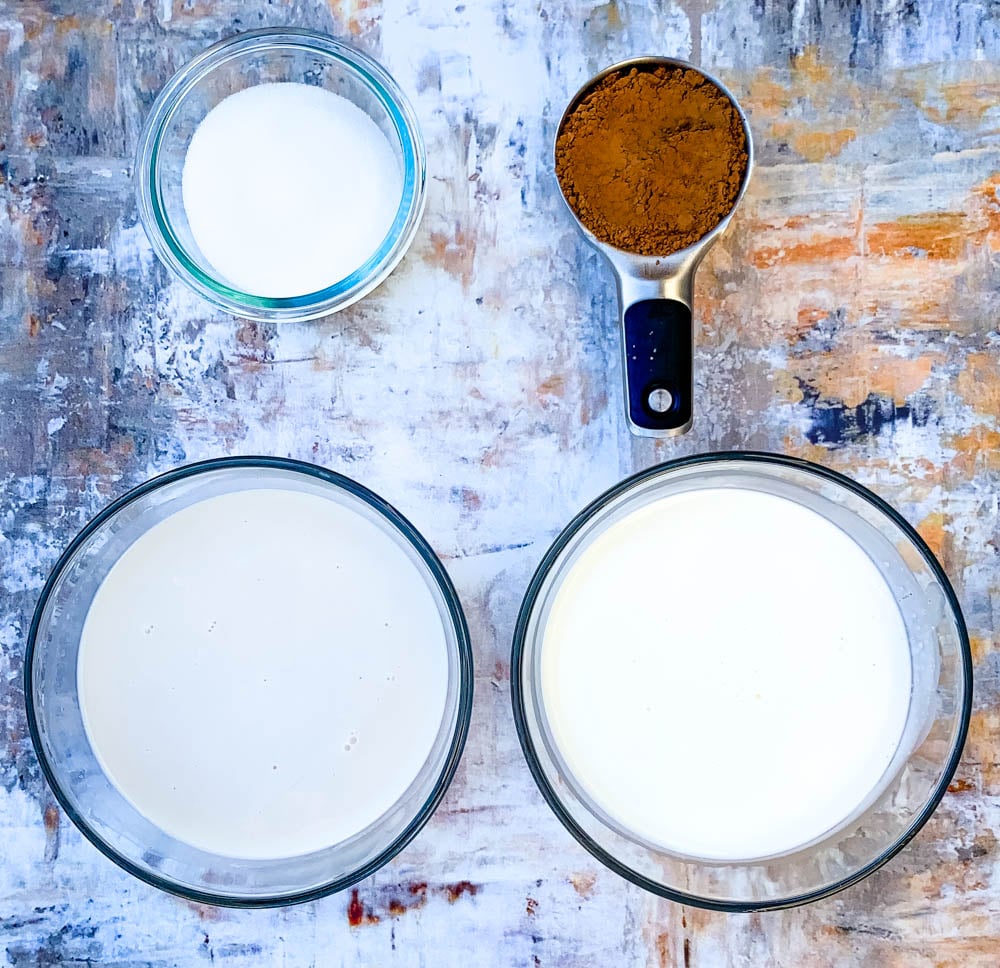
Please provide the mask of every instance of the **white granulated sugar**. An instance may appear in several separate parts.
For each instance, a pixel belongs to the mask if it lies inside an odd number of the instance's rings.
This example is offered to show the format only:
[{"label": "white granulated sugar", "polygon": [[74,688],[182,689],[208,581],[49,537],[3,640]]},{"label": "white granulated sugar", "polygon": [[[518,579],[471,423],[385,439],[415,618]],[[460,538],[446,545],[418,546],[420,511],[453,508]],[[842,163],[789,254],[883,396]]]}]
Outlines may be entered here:
[{"label": "white granulated sugar", "polygon": [[183,203],[193,238],[218,278],[232,287],[252,295],[276,298],[306,295],[335,284],[357,270],[377,251],[392,227],[402,196],[402,173],[391,145],[372,119],[351,101],[323,88],[291,82],[255,85],[225,98],[208,113],[195,132],[186,155],[182,179]]}]

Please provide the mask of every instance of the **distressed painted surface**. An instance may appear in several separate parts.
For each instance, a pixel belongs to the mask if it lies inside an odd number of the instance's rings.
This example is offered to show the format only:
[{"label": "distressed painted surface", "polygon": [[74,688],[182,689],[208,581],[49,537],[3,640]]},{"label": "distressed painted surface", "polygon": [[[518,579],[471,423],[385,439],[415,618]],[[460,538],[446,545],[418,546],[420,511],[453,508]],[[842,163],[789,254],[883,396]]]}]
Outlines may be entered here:
[{"label": "distressed painted surface", "polygon": [[[989,0],[610,1],[524,0],[157,1],[0,0],[0,946],[9,964],[171,965],[184,963],[366,965],[995,966],[1000,938],[1000,768],[1000,583],[997,493],[1000,476],[1000,8]],[[970,742],[952,792],[916,843],[865,884],[805,910],[731,917],[682,908],[646,895],[599,868],[549,815],[522,762],[508,709],[508,644],[521,592],[547,543],[581,505],[629,471],[675,455],[742,445],[805,456],[852,474],[897,505],[934,545],[956,585],[976,641],[977,701]],[[454,786],[434,820],[401,858],[351,893],[278,912],[233,912],[187,905],[133,881],[99,856],[60,815],[42,781],[26,735],[20,683],[24,635],[43,577],[72,533],[111,497],[160,470],[210,455],[260,452],[293,455],[348,473],[384,494],[416,522],[446,560],[467,608],[478,660],[476,709],[467,753]],[[320,323],[275,329],[221,316],[194,299],[155,262],[135,218],[129,160],[144,113],[171,71],[208,43],[242,28],[293,23],[348,36],[383,60],[412,97],[426,132],[432,174],[428,212],[413,250],[391,279],[362,304]],[[611,275],[582,243],[557,199],[549,162],[553,127],[570,93],[591,73],[621,57],[653,51],[689,57],[719,71],[750,110],[760,163],[740,216],[699,273],[698,423],[689,437],[664,444],[629,441],[623,426]]]}]

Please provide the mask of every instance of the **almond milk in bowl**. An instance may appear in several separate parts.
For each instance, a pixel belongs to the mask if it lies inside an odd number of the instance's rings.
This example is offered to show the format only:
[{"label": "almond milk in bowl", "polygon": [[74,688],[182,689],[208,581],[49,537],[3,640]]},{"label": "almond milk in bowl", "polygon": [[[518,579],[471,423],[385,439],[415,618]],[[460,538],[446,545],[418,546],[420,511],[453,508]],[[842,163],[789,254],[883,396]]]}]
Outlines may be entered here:
[{"label": "almond milk in bowl", "polygon": [[43,590],[29,636],[25,680],[29,727],[42,768],[62,807],[90,841],[120,866],[157,887],[198,901],[241,906],[283,905],[340,890],[382,867],[416,835],[445,793],[464,745],[472,699],[471,651],[461,607],[444,570],[423,537],[389,505],[353,481],[312,465],[276,458],[231,458],[179,468],[134,489],[99,514],[68,547]]},{"label": "almond milk in bowl", "polygon": [[859,484],[816,465],[767,454],[738,453],[698,456],[659,466],[622,482],[577,516],[546,554],[528,590],[517,625],[511,662],[515,720],[530,769],[552,809],[580,843],[613,870],[652,892],[686,903],[733,912],[785,907],[821,898],[858,881],[898,852],[924,824],[943,795],[962,752],[971,706],[971,661],[965,624],[949,582],[928,548],[899,514]]}]

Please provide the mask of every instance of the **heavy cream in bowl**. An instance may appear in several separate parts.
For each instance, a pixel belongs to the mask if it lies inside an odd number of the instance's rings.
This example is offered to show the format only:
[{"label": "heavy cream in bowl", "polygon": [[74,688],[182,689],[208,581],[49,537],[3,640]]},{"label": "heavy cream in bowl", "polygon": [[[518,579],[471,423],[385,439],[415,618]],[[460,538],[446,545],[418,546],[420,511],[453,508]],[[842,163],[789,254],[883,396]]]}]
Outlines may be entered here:
[{"label": "heavy cream in bowl", "polygon": [[82,534],[54,573],[39,606],[30,650],[33,734],[51,783],[69,813],[102,851],[147,880],[187,896],[234,904],[286,903],[342,887],[385,862],[417,832],[446,788],[464,740],[471,699],[471,657],[462,613],[446,575],[427,545],[397,513],[354,482],[296,462],[261,458],[216,461],[171,473],[126,496]]},{"label": "heavy cream in bowl", "polygon": [[528,763],[547,800],[571,833],[608,866],[649,890],[688,903],[732,911],[782,907],[821,897],[856,881],[898,851],[933,811],[957,764],[968,723],[972,667],[964,623],[947,579],[927,547],[898,514],[855,482],[805,462],[758,454],[721,454],[676,461],[626,480],[580,514],[551,547],[528,590],[516,631],[511,665],[515,718]]}]

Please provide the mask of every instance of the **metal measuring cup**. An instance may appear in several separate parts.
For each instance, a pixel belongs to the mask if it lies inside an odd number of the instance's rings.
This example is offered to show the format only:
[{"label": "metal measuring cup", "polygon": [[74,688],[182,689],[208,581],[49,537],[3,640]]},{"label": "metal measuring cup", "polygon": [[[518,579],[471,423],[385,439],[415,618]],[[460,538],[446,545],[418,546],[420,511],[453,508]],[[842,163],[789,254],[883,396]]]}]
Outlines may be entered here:
[{"label": "metal measuring cup", "polygon": [[662,66],[694,70],[726,96],[738,113],[746,138],[747,164],[739,191],[730,211],[717,225],[694,244],[666,256],[645,256],[620,249],[597,239],[575,215],[560,184],[564,202],[589,242],[608,259],[616,277],[622,329],[622,363],[627,418],[630,429],[634,435],[659,438],[679,435],[690,429],[693,421],[693,280],[699,263],[728,225],[745,192],[753,165],[753,145],[747,117],[735,98],[720,81],[707,72],[683,60],[645,55],[617,63],[595,75],[574,95],[559,121],[556,141],[571,113],[592,88],[607,76],[635,68],[646,69]]}]

